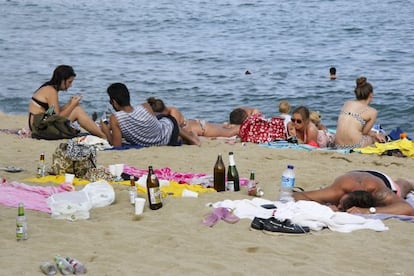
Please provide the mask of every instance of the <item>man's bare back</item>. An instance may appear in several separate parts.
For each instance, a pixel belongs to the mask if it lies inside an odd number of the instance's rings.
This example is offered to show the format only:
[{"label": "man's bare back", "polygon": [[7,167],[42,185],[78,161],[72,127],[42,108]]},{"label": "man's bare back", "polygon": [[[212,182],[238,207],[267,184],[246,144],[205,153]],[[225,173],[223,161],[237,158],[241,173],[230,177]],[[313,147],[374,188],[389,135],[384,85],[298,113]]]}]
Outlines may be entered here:
[{"label": "man's bare back", "polygon": [[[325,188],[318,190],[306,192],[298,192],[293,194],[294,200],[310,200],[329,205],[334,210],[345,211],[349,213],[370,213],[370,207],[376,207],[376,212],[381,213],[408,215],[414,215],[414,208],[405,201],[402,197],[405,197],[407,193],[414,189],[414,183],[407,180],[401,179],[393,182],[401,188],[401,196],[398,195],[387,187],[383,179],[365,171],[352,171],[340,176],[334,180],[333,184]],[[362,191],[361,193],[369,199],[355,200],[352,196],[358,191]],[[366,206],[370,204],[373,206]]]}]

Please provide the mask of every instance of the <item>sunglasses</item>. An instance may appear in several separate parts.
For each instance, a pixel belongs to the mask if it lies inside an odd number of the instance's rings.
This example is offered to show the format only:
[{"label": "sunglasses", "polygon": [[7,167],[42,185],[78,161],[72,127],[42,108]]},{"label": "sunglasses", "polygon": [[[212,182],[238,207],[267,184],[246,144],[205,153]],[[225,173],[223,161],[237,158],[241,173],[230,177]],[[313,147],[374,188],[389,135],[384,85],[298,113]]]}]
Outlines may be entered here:
[{"label": "sunglasses", "polygon": [[302,122],[302,120],[300,119],[296,119],[292,118],[291,120],[294,124],[295,123],[301,124]]}]

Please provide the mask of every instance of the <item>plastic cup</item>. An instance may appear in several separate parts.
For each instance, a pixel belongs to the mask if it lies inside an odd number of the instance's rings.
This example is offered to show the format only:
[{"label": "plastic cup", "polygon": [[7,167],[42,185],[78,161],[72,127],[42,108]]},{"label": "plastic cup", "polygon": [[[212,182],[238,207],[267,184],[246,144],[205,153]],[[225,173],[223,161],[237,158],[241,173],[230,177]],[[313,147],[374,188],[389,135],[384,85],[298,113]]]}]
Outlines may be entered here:
[{"label": "plastic cup", "polygon": [[135,215],[141,215],[143,212],[146,200],[146,199],[141,197],[137,197],[136,199],[135,197]]},{"label": "plastic cup", "polygon": [[182,197],[189,197],[198,198],[198,193],[187,189],[183,189],[182,193]]},{"label": "plastic cup", "polygon": [[109,171],[111,174],[111,175],[115,177],[116,175],[116,165],[109,165]]},{"label": "plastic cup", "polygon": [[124,164],[116,164],[115,167],[115,176],[118,178],[116,179],[120,179],[123,172]]},{"label": "plastic cup", "polygon": [[73,181],[75,176],[74,174],[66,173],[65,174],[65,183],[73,184]]}]

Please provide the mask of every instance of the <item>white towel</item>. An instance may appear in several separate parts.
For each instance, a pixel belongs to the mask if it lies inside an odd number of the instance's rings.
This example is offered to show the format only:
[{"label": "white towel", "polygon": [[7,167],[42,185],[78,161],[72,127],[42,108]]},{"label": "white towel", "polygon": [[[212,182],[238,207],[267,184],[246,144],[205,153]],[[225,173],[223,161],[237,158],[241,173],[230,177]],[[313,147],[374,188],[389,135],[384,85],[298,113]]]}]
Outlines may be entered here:
[{"label": "white towel", "polygon": [[[248,218],[252,220],[255,217],[268,218],[272,216],[281,220],[288,219],[297,224],[308,227],[314,231],[318,231],[326,227],[334,231],[346,233],[361,229],[368,229],[376,231],[384,231],[388,229],[381,220],[364,218],[359,216],[342,212],[335,212],[330,208],[313,201],[302,201],[283,203],[277,201],[273,202],[262,198],[254,198],[251,200],[247,199],[241,200],[226,200],[214,203],[213,208],[223,207],[233,209],[234,214],[240,218]],[[267,209],[260,207],[264,204],[273,204],[277,206],[276,211]]]}]

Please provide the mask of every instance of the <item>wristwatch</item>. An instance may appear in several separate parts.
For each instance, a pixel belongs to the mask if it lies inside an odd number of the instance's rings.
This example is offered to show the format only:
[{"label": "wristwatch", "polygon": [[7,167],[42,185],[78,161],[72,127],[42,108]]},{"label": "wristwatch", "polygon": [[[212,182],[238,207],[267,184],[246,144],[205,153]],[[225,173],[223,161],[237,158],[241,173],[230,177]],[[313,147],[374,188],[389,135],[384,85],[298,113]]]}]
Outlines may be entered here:
[{"label": "wristwatch", "polygon": [[375,214],[376,212],[376,208],[374,207],[370,207],[369,210],[370,215],[371,214]]}]

